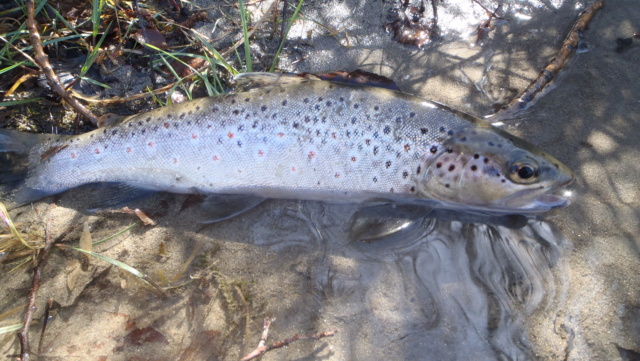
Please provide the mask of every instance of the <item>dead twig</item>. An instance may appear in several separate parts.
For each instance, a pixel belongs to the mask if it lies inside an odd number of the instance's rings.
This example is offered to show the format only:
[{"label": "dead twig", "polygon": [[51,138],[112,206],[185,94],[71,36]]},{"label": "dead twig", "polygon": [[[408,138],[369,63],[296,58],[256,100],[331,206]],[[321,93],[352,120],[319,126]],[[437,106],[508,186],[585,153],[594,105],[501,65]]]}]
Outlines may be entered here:
[{"label": "dead twig", "polygon": [[48,81],[52,89],[63,99],[79,113],[88,119],[94,124],[97,124],[98,119],[93,113],[67,92],[61,84],[59,79],[53,70],[49,62],[48,56],[44,52],[40,36],[37,29],[37,24],[35,19],[34,0],[25,0],[25,4],[27,13],[27,19],[26,23],[30,34],[30,38],[35,54],[35,64],[41,69]]},{"label": "dead twig", "polygon": [[577,47],[581,34],[585,29],[597,11],[602,8],[604,4],[604,0],[598,0],[582,13],[563,42],[562,46],[557,55],[540,73],[538,77],[518,96],[505,108],[499,111],[490,117],[491,122],[511,117],[520,111],[524,110],[527,106],[556,76],[564,67]]},{"label": "dead twig", "polygon": [[271,323],[272,323],[273,319],[266,318],[264,322],[263,332],[257,348],[253,351],[242,358],[241,361],[248,361],[261,356],[271,350],[281,348],[287,346],[292,343],[301,340],[318,340],[322,338],[334,336],[338,331],[338,328],[330,331],[322,332],[310,335],[301,335],[295,334],[294,336],[281,341],[276,342],[265,347],[265,345]]},{"label": "dead twig", "polygon": [[45,244],[39,255],[35,268],[30,291],[22,328],[18,334],[21,348],[21,354],[20,361],[28,361],[30,353],[29,337],[28,333],[34,314],[37,309],[36,302],[37,293],[40,287],[42,270],[46,262],[50,249],[56,240],[51,237],[49,220],[47,220],[45,227]]}]

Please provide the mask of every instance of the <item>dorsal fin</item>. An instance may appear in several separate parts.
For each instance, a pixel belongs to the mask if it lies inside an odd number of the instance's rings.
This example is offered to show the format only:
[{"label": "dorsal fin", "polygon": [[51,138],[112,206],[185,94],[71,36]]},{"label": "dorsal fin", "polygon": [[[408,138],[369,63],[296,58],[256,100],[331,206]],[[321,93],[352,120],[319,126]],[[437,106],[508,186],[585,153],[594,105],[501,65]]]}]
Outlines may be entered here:
[{"label": "dorsal fin", "polygon": [[318,80],[317,78],[311,77],[303,77],[293,74],[274,73],[254,72],[242,73],[234,76],[234,80],[236,83],[236,92],[248,91],[253,89],[273,87],[287,85],[304,83],[310,80]]}]

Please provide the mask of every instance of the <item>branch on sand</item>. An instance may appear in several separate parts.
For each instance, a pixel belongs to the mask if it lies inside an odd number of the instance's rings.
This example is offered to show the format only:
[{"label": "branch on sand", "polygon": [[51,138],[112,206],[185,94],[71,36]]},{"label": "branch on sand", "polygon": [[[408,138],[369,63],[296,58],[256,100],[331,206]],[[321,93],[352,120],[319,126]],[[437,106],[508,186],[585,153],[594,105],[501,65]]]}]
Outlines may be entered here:
[{"label": "branch on sand", "polygon": [[556,57],[542,70],[537,78],[518,96],[505,108],[492,115],[490,121],[496,121],[510,117],[526,108],[529,103],[551,82],[564,67],[568,61],[570,57],[578,47],[579,40],[582,34],[597,11],[602,8],[604,4],[604,0],[598,0],[587,9],[581,13],[576,22],[565,39]]},{"label": "branch on sand", "polygon": [[50,249],[56,240],[51,238],[50,227],[50,223],[48,219],[45,228],[45,243],[44,247],[40,253],[36,263],[27,305],[22,328],[18,334],[21,350],[20,361],[28,361],[30,353],[29,336],[29,330],[34,314],[37,309],[36,304],[36,299],[37,293],[40,287],[42,270],[46,262]]},{"label": "branch on sand", "polygon": [[338,331],[338,329],[309,335],[301,335],[295,334],[294,336],[281,341],[276,342],[267,346],[265,346],[270,326],[273,319],[265,318],[264,323],[263,332],[257,348],[253,351],[242,358],[241,361],[249,361],[261,356],[271,350],[281,348],[287,346],[292,343],[301,340],[318,340],[322,338],[334,336]]},{"label": "branch on sand", "polygon": [[59,96],[79,113],[88,119],[94,124],[98,124],[98,117],[67,92],[61,84],[59,79],[53,70],[49,62],[48,56],[44,52],[42,45],[40,34],[38,33],[33,0],[25,0],[25,4],[27,13],[27,19],[26,23],[30,34],[30,38],[35,54],[35,64],[41,69],[48,81],[51,87]]}]

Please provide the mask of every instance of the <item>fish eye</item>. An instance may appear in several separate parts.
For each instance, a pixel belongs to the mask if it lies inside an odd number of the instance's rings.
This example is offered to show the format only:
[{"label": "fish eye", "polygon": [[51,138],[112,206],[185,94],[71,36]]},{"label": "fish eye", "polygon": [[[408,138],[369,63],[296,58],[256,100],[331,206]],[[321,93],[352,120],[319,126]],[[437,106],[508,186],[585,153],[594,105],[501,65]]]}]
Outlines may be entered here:
[{"label": "fish eye", "polygon": [[511,172],[510,177],[514,182],[528,184],[537,181],[539,170],[537,165],[529,161],[525,162],[514,162],[511,168]]}]

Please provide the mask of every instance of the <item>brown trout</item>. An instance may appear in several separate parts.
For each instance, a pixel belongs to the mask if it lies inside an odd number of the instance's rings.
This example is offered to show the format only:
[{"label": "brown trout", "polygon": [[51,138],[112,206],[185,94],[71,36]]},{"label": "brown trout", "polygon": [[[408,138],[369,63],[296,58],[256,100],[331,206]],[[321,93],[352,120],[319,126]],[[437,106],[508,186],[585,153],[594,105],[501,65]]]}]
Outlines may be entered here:
[{"label": "brown trout", "polygon": [[89,183],[123,183],[136,188],[182,193],[241,195],[277,198],[348,202],[380,201],[423,204],[438,208],[483,210],[502,213],[539,212],[566,205],[568,201],[555,193],[573,180],[573,173],[556,159],[522,140],[490,125],[481,119],[417,97],[386,89],[310,79],[291,75],[248,73],[235,77],[242,90],[221,96],[198,99],[136,115],[119,124],[76,136],[39,136],[0,129],[0,152],[23,154],[27,165],[26,178],[12,196],[15,202],[24,203]]}]

